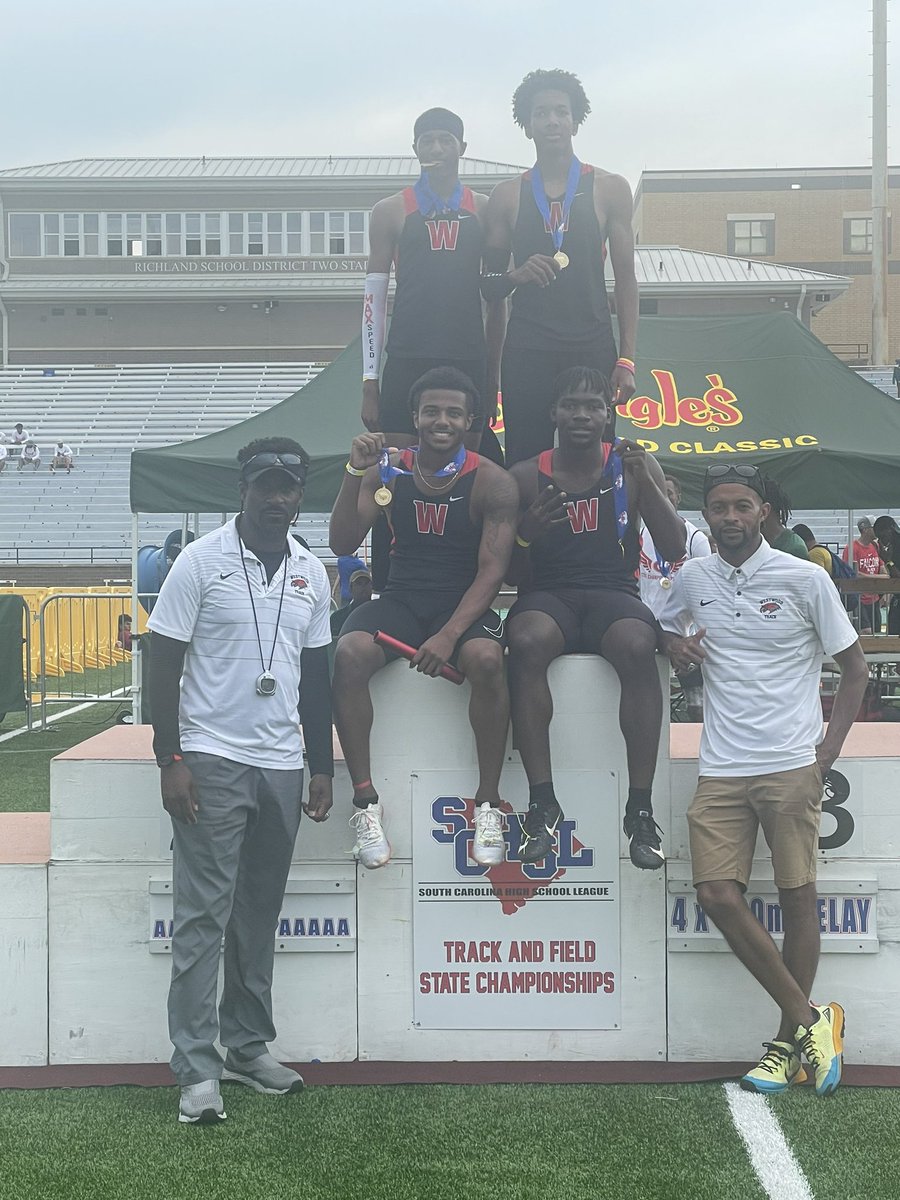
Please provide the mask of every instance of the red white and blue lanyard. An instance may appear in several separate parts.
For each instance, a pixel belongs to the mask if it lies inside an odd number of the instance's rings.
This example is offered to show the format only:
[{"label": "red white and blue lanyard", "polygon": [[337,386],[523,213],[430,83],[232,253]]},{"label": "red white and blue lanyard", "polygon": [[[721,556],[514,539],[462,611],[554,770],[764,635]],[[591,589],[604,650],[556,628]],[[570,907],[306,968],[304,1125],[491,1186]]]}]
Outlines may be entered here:
[{"label": "red white and blue lanyard", "polygon": [[532,168],[531,175],[532,192],[537,207],[550,233],[555,251],[559,252],[562,246],[566,227],[581,175],[581,163],[574,155],[569,168],[561,216],[558,224],[554,225],[551,216],[551,210],[541,173],[537,164]]}]

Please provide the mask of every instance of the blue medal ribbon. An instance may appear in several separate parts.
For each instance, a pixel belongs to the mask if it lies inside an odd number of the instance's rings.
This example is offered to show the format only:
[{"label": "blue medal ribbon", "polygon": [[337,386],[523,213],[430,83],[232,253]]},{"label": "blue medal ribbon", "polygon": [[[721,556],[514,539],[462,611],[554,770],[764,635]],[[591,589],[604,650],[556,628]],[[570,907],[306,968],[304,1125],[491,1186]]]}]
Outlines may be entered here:
[{"label": "blue medal ribbon", "polygon": [[427,172],[423,170],[413,189],[416,199],[419,212],[424,218],[434,214],[438,215],[458,212],[463,199],[463,185],[459,181],[451,197],[445,200],[434,191],[430,184]]},{"label": "blue medal ribbon", "polygon": [[[389,451],[385,449],[382,453],[379,463],[380,476],[382,484],[386,487],[396,476],[411,476],[414,472],[391,464]],[[433,478],[457,474],[466,460],[466,450],[464,444],[459,450],[453,461],[434,473]],[[415,446],[410,448],[413,453],[418,454],[419,447]]]},{"label": "blue medal ribbon", "polygon": [[536,163],[532,169],[531,174],[532,191],[537,208],[544,220],[545,226],[550,230],[554,251],[558,252],[562,247],[565,229],[577,189],[581,173],[581,162],[573,155],[568,174],[561,219],[558,225],[554,226],[551,217],[550,204],[539,168]]},{"label": "blue medal ribbon", "polygon": [[617,437],[610,448],[604,470],[601,478],[611,478],[613,482],[613,493],[616,529],[620,548],[624,555],[624,537],[629,524],[628,511],[628,498],[623,465],[618,449],[623,443],[623,439]]}]

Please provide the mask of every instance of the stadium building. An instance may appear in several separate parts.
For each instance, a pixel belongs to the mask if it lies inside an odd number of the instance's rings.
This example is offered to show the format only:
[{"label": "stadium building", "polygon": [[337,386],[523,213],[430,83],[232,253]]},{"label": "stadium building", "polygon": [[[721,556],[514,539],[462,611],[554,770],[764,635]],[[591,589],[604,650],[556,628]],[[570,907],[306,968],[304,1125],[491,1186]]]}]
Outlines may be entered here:
[{"label": "stadium building", "polygon": [[[639,243],[672,242],[704,251],[790,265],[798,269],[850,277],[853,285],[838,298],[828,286],[810,288],[811,331],[837,355],[852,365],[869,364],[872,321],[872,232],[871,167],[830,167],[729,170],[644,171],[635,192],[635,229]],[[892,359],[900,355],[900,257],[894,243],[889,213],[888,230],[888,309]],[[900,192],[900,168],[889,168],[888,208]]]}]

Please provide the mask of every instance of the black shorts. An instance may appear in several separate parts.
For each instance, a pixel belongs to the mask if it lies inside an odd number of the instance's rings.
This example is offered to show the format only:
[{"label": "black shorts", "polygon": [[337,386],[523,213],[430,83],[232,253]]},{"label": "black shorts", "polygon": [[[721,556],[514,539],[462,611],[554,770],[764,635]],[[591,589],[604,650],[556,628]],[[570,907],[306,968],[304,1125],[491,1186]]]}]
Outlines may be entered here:
[{"label": "black shorts", "polygon": [[[557,351],[539,351],[507,345],[503,352],[501,378],[505,431],[504,444],[507,467],[528,459],[554,446],[556,429],[550,415],[554,381],[561,372],[575,366],[598,368],[608,380],[614,370],[617,354],[616,347],[610,334],[609,341],[589,349]],[[614,432],[614,419],[608,427],[608,433]]]},{"label": "black shorts", "polygon": [[[364,632],[373,634],[379,630],[417,649],[445,625],[457,607],[460,598],[440,592],[426,592],[400,591],[387,593],[362,605],[351,614],[344,624],[340,636],[353,632]],[[497,643],[502,649],[505,645],[505,630],[503,618],[490,608],[466,629],[457,642],[451,661],[455,662],[460,647],[469,640],[484,639]],[[399,657],[385,650],[389,662]]]},{"label": "black shorts", "polygon": [[584,589],[568,588],[551,591],[531,591],[519,598],[508,614],[507,622],[512,627],[518,615],[531,611],[543,612],[552,618],[560,628],[564,639],[563,653],[600,653],[601,640],[611,625],[622,619],[638,619],[657,631],[658,625],[650,609],[635,595],[627,591],[611,589]]},{"label": "black shorts", "polygon": [[[484,405],[486,381],[486,359],[410,358],[388,354],[386,360],[380,385],[379,426],[382,432],[404,433],[414,437],[415,433],[409,402],[409,394],[414,383],[429,370],[441,366],[451,366],[460,370],[471,379]],[[476,431],[483,428],[484,417],[476,417],[471,428]]]}]

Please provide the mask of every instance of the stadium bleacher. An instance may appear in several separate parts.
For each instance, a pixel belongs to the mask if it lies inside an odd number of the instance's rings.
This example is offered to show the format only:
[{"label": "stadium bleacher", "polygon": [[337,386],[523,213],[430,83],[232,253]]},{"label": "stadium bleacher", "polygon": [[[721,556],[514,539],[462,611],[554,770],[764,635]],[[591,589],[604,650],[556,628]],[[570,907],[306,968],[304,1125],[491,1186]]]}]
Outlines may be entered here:
[{"label": "stadium bleacher", "polygon": [[[13,455],[0,481],[0,562],[124,562],[130,558],[131,530],[128,489],[131,450],[178,443],[226,428],[275,405],[309,382],[326,364],[308,363],[132,365],[115,367],[59,366],[53,368],[13,367],[0,371],[0,429],[7,433],[21,420],[43,452],[42,470],[17,472]],[[181,522],[181,514],[155,514],[141,517],[141,544],[156,543]],[[71,475],[49,475],[50,449],[59,438],[75,450],[75,468]],[[203,533],[219,521],[214,515],[202,515],[199,526]]]}]

